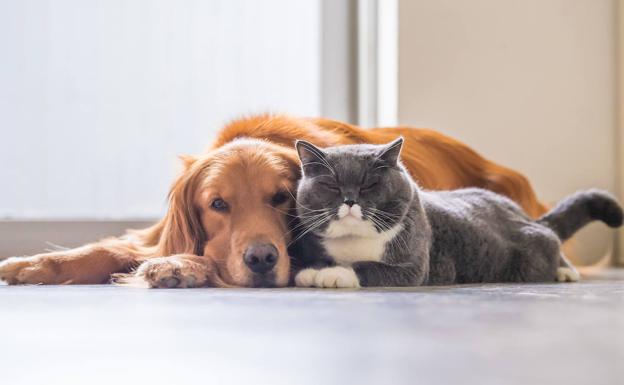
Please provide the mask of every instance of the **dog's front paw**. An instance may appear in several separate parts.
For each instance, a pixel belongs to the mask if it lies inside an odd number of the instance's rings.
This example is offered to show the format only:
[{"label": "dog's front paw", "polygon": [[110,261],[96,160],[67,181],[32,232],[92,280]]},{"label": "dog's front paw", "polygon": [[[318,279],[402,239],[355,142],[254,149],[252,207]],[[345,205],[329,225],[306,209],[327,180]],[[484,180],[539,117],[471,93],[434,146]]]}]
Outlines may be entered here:
[{"label": "dog's front paw", "polygon": [[[147,260],[141,264],[134,274],[134,278],[142,279],[149,287],[156,288],[184,288],[201,287],[207,284],[207,279],[203,265],[190,261],[180,260],[170,257],[160,257]],[[132,282],[132,278],[128,281]],[[124,283],[123,279],[120,283]]]},{"label": "dog's front paw", "polygon": [[59,283],[54,281],[54,271],[51,260],[35,256],[30,257],[11,257],[0,262],[0,280],[12,285],[23,284],[42,284]]},{"label": "dog's front paw", "polygon": [[318,271],[314,278],[314,282],[313,286],[321,288],[360,288],[359,280],[354,270],[350,268],[339,266],[332,267],[324,268]]},{"label": "dog's front paw", "polygon": [[31,267],[32,263],[33,262],[23,257],[10,257],[0,262],[0,280],[1,280],[9,284],[18,284],[22,283],[18,278],[20,272],[27,268]]}]

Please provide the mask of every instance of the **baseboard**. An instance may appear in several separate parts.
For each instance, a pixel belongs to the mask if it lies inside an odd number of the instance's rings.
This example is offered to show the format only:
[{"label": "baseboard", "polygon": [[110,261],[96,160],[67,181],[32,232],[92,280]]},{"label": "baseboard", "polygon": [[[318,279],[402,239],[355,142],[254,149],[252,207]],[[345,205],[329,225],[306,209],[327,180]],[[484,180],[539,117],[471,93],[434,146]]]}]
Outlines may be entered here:
[{"label": "baseboard", "polygon": [[66,247],[74,247],[101,239],[105,237],[122,235],[128,229],[132,228],[137,229],[144,228],[151,225],[156,221],[142,220],[36,220],[32,221],[9,220],[0,222],[0,259],[5,257],[14,256],[29,255],[43,252],[47,249],[53,249],[55,245]]}]

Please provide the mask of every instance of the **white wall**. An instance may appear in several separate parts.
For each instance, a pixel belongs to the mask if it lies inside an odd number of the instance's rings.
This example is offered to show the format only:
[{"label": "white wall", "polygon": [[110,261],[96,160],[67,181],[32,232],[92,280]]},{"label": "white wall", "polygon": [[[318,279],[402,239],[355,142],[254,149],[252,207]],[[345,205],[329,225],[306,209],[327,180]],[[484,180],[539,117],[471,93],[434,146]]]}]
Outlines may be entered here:
[{"label": "white wall", "polygon": [[319,75],[320,6],[318,0],[213,0],[209,1],[71,0],[0,0],[0,181],[0,218],[154,218],[162,212],[168,187],[176,169],[175,154],[199,152],[208,144],[216,129],[228,120],[245,113],[264,111],[286,111],[293,114],[318,115],[320,102]]},{"label": "white wall", "polygon": [[[399,53],[399,123],[435,128],[464,141],[491,159],[519,170],[529,177],[542,200],[553,202],[578,189],[596,187],[615,190],[616,156],[616,13],[615,0],[477,0],[465,1],[443,0],[400,0]],[[581,236],[580,254],[589,262],[604,254],[611,246],[612,233],[595,224]]]}]

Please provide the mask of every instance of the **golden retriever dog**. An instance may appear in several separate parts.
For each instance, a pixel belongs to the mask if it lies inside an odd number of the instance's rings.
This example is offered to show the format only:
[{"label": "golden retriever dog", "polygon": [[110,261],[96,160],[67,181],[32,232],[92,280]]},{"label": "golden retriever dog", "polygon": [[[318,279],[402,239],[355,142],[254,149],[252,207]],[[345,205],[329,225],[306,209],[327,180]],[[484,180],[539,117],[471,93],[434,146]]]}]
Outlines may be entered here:
[{"label": "golden retriever dog", "polygon": [[11,257],[0,263],[0,279],[10,284],[95,284],[111,282],[138,284],[150,287],[191,287],[218,286],[280,287],[289,284],[290,260],[287,250],[291,237],[289,227],[295,202],[293,195],[299,175],[299,163],[293,146],[295,139],[303,139],[321,147],[354,143],[386,143],[401,135],[405,140],[402,161],[422,187],[428,189],[453,189],[472,186],[485,188],[506,195],[517,202],[531,215],[536,217],[545,212],[526,178],[514,171],[489,161],[462,143],[432,130],[402,127],[365,129],[332,120],[299,118],[277,115],[259,115],[234,121],[222,129],[212,146],[204,155],[182,157],[185,167],[170,190],[168,211],[160,221],[146,229],[128,231],[124,236],[106,239],[77,248],[25,257]]}]

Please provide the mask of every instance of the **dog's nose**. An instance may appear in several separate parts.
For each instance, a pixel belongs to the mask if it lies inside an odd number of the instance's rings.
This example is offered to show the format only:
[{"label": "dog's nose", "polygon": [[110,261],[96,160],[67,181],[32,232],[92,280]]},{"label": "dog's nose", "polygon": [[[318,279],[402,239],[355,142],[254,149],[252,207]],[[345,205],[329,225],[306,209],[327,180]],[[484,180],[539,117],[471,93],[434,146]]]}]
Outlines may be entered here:
[{"label": "dog's nose", "polygon": [[347,198],[347,199],[344,200],[344,204],[349,205],[347,206],[351,207],[356,204],[356,201],[352,199]]},{"label": "dog's nose", "polygon": [[278,258],[278,250],[271,244],[255,244],[250,246],[249,246],[244,255],[244,261],[252,272],[260,274],[268,272],[274,268]]}]

